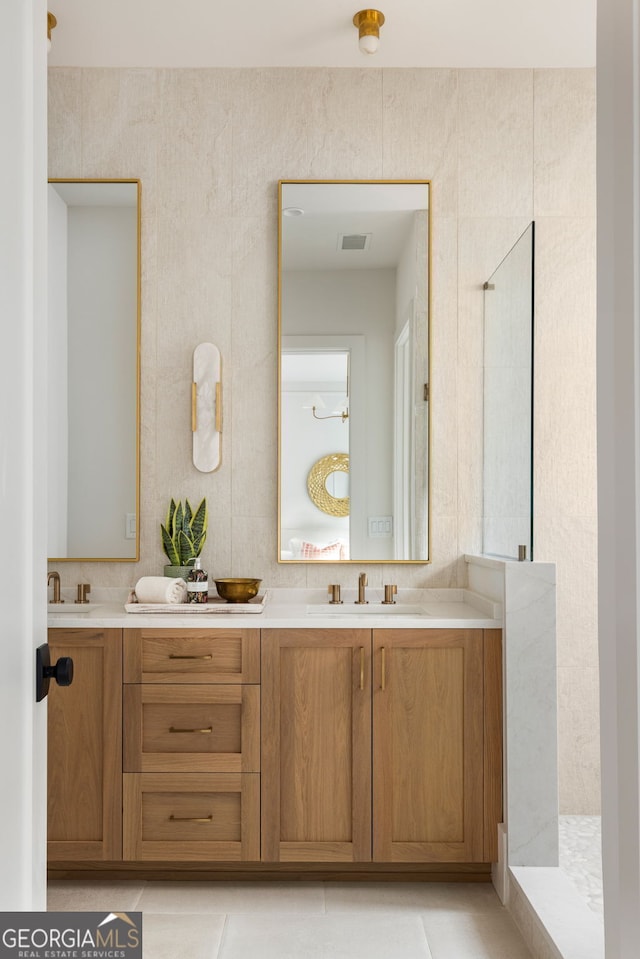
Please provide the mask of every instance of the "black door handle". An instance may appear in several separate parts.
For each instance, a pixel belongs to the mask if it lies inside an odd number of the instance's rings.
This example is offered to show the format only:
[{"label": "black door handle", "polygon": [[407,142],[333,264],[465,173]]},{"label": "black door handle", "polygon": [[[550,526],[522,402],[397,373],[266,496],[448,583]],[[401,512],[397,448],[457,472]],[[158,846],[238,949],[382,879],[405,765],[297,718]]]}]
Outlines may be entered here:
[{"label": "black door handle", "polygon": [[70,657],[60,657],[53,667],[51,664],[49,644],[44,644],[36,649],[36,701],[40,702],[48,695],[50,680],[53,678],[59,686],[68,686],[72,684],[74,674],[73,661]]}]

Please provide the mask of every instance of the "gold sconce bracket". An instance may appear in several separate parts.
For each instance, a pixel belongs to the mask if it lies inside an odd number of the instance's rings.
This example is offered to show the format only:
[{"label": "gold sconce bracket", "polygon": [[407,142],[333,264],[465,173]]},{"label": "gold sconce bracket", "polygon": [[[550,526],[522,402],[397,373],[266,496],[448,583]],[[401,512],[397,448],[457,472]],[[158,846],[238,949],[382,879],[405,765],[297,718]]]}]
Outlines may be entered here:
[{"label": "gold sconce bracket", "polygon": [[324,416],[318,416],[316,412],[316,407],[312,406],[312,412],[313,416],[318,420],[326,420],[334,418],[341,418],[343,423],[348,419],[349,415],[348,409],[340,413],[335,413]]},{"label": "gold sconce bracket", "polygon": [[221,371],[221,359],[219,349],[212,343],[202,343],[194,349],[193,362],[193,379],[191,387],[191,427],[193,438],[193,462],[195,467],[202,472],[212,472],[219,468],[221,461],[222,408]]}]

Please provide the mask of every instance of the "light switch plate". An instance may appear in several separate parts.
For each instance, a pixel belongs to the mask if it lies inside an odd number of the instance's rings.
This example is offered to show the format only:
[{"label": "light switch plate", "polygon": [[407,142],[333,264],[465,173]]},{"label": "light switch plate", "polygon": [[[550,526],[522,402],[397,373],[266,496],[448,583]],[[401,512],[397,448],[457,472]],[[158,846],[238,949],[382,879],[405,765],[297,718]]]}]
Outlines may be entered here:
[{"label": "light switch plate", "polygon": [[136,513],[129,513],[125,515],[125,539],[136,539]]},{"label": "light switch plate", "polygon": [[368,517],[368,534],[370,538],[392,538],[393,534],[393,516],[380,516],[378,517]]}]

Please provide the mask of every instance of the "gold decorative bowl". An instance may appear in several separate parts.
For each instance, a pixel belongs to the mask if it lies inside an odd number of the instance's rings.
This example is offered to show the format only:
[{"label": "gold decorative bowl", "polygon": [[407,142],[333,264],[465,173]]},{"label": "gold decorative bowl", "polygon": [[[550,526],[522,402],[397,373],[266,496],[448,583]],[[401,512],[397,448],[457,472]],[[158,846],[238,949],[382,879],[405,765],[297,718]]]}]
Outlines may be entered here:
[{"label": "gold decorative bowl", "polygon": [[247,602],[257,595],[262,579],[246,578],[226,578],[214,580],[216,587],[219,596],[230,603],[240,603]]}]

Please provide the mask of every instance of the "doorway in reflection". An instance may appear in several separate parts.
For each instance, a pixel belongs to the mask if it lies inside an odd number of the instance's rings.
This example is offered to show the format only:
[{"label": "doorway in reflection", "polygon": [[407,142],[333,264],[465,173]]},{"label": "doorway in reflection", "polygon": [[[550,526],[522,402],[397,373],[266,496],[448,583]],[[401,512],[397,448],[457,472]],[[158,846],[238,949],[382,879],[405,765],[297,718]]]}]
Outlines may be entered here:
[{"label": "doorway in reflection", "polygon": [[349,463],[350,406],[349,383],[351,348],[357,349],[358,341],[340,343],[330,337],[284,337],[282,347],[281,378],[281,456],[288,465],[281,478],[281,559],[297,559],[342,560],[350,558]]}]

